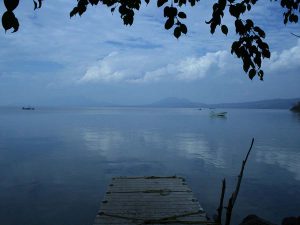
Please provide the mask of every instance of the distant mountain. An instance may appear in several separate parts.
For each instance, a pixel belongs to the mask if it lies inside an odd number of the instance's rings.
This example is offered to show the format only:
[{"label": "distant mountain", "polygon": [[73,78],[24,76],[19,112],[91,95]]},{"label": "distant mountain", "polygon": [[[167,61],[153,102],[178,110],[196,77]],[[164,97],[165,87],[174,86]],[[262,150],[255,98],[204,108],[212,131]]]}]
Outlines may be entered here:
[{"label": "distant mountain", "polygon": [[41,101],[36,103],[35,105],[42,106],[50,106],[59,107],[110,107],[115,106],[115,105],[109,102],[105,102],[97,99],[93,99],[88,97],[80,96],[66,96],[62,97],[58,97],[50,98],[46,100],[47,104],[43,104],[43,102]]},{"label": "distant mountain", "polygon": [[[132,105],[116,104],[108,102],[102,102],[96,99],[92,99],[85,97],[81,97],[76,96],[72,97],[67,97],[51,99],[47,100],[48,104],[44,105],[41,101],[31,105],[46,106],[51,106],[82,107],[146,107],[169,108],[234,108],[257,109],[290,109],[299,102],[300,102],[300,98],[286,99],[275,99],[256,101],[236,103],[226,103],[210,104],[195,102],[189,100],[184,98],[180,98],[172,97],[162,99],[156,102],[150,104],[140,105]],[[15,105],[20,105],[19,103]]]},{"label": "distant mountain", "polygon": [[181,98],[169,97],[171,98],[166,98],[148,105],[144,105],[144,106],[149,107],[160,107],[181,108],[179,107],[186,108],[237,108],[260,109],[289,109],[293,106],[298,102],[300,101],[300,98],[286,99],[275,99],[256,101],[237,103],[229,103],[209,104],[193,102],[187,99]]},{"label": "distant mountain", "polygon": [[239,108],[258,109],[289,109],[293,106],[298,102],[300,101],[300,98],[295,98],[291,99],[277,99],[265,100],[249,102],[239,103],[228,103],[212,104],[209,106],[216,108]]},{"label": "distant mountain", "polygon": [[150,107],[162,107],[179,108],[190,108],[203,107],[207,107],[207,105],[202,103],[191,102],[190,100],[183,98],[169,97],[145,106]]}]

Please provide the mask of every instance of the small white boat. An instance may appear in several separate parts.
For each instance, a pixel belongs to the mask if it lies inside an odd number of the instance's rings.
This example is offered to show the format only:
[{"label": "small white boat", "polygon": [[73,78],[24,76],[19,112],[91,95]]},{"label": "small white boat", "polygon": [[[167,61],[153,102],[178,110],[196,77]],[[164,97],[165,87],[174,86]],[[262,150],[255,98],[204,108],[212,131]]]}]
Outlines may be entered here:
[{"label": "small white boat", "polygon": [[211,111],[210,115],[214,117],[226,117],[227,113],[228,112],[215,112]]}]

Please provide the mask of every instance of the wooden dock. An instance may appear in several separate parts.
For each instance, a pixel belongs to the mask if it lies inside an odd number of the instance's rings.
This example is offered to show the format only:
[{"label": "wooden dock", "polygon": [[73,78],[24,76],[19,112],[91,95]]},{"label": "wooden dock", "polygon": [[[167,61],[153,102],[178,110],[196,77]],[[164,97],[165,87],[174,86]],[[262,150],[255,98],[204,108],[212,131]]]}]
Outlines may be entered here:
[{"label": "wooden dock", "polygon": [[185,224],[214,224],[207,220],[206,214],[195,197],[190,189],[185,182],[184,178],[174,176],[170,177],[152,177],[119,177],[113,178],[111,183],[102,202],[100,210],[95,219],[94,225],[116,225],[151,224],[170,224],[174,225]]}]

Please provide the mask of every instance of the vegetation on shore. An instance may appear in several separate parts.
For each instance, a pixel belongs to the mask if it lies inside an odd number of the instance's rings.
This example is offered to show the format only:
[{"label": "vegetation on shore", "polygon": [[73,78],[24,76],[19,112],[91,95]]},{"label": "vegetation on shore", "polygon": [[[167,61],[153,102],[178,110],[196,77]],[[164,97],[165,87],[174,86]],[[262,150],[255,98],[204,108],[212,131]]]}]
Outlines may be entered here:
[{"label": "vegetation on shore", "polygon": [[290,110],[294,112],[300,112],[300,102],[297,103],[297,104],[293,106]]}]

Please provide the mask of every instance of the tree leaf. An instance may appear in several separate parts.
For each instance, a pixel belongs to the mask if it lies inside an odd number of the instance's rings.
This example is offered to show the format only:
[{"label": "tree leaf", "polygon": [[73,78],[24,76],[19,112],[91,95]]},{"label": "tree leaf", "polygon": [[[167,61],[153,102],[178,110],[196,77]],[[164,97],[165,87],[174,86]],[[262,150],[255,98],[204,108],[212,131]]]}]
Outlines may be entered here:
[{"label": "tree leaf", "polygon": [[186,18],[186,14],[183,12],[179,12],[178,15],[179,18],[184,19]]},{"label": "tree leaf", "polygon": [[252,29],[256,32],[257,32],[260,37],[265,38],[265,32],[260,28],[256,26]]},{"label": "tree leaf", "polygon": [[167,0],[157,0],[157,7],[161,7],[163,5],[167,2],[169,1]]},{"label": "tree leaf", "polygon": [[247,4],[247,10],[250,11],[251,9],[251,5],[249,4]]},{"label": "tree leaf", "polygon": [[93,5],[97,5],[99,2],[99,0],[89,0],[89,2]]},{"label": "tree leaf", "polygon": [[185,24],[180,24],[180,28],[182,33],[187,34],[187,28]]},{"label": "tree leaf", "polygon": [[38,0],[38,4],[39,2],[38,7],[39,8],[41,8],[42,4],[42,0]]},{"label": "tree leaf", "polygon": [[173,7],[170,7],[170,16],[175,17],[176,16],[178,11],[177,8]]},{"label": "tree leaf", "polygon": [[37,2],[33,0],[34,6],[34,10],[38,9],[37,8]]},{"label": "tree leaf", "polygon": [[74,7],[72,11],[70,13],[70,18],[77,14],[78,12],[78,7]]},{"label": "tree leaf", "polygon": [[19,24],[18,19],[17,19],[12,11],[7,11],[3,14],[2,19],[2,25],[5,30],[6,31],[12,28],[15,29],[11,32],[13,33],[17,31],[18,31],[19,27]]},{"label": "tree leaf", "polygon": [[81,5],[77,7],[78,9],[78,13],[80,17],[86,10],[87,8],[85,5]]},{"label": "tree leaf", "polygon": [[228,34],[228,29],[226,25],[222,25],[221,27],[221,31],[226,35]]},{"label": "tree leaf", "polygon": [[164,17],[170,17],[170,7],[168,6],[167,5],[164,9]]},{"label": "tree leaf", "polygon": [[173,33],[176,38],[178,39],[181,35],[181,31],[180,27],[177,27],[174,29],[174,33]]},{"label": "tree leaf", "polygon": [[248,74],[250,79],[252,80],[255,76],[256,74],[256,70],[252,68],[249,72]]},{"label": "tree leaf", "polygon": [[172,18],[170,18],[166,20],[165,25],[165,29],[169,30],[174,24],[174,19]]},{"label": "tree leaf", "polygon": [[4,4],[7,10],[9,11],[13,11],[18,6],[19,2],[19,0],[4,0]]},{"label": "tree leaf", "polygon": [[259,70],[258,75],[261,81],[262,79],[263,81],[264,71],[263,70]]},{"label": "tree leaf", "polygon": [[262,55],[266,58],[270,58],[271,54],[269,50],[264,49],[262,52]]}]

